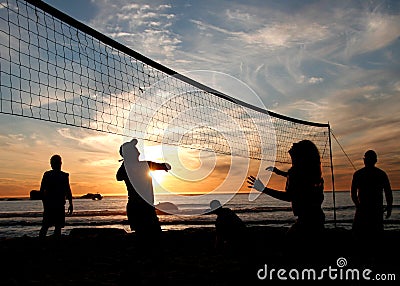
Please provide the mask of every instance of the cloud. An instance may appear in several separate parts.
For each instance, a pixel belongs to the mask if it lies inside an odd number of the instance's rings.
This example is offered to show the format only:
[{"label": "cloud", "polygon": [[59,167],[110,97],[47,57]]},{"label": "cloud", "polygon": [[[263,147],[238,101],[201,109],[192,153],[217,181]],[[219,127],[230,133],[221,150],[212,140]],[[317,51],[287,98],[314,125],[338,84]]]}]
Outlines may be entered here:
[{"label": "cloud", "polygon": [[355,19],[359,19],[359,28],[349,32],[348,39],[346,43],[345,54],[348,57],[352,57],[361,54],[378,50],[387,46],[400,37],[400,15],[390,15],[373,12],[371,13],[366,13]]},{"label": "cloud", "polygon": [[327,27],[316,23],[310,23],[306,22],[278,23],[273,23],[259,29],[252,33],[242,33],[241,38],[247,43],[253,45],[260,45],[266,48],[272,49],[285,48],[289,48],[303,44],[313,43],[324,39],[329,35]]},{"label": "cloud", "polygon": [[174,53],[178,48],[181,42],[180,37],[169,28],[175,22],[176,14],[167,12],[173,7],[168,4],[153,4],[132,3],[129,1],[121,1],[120,5],[111,4],[106,1],[97,1],[94,3],[98,6],[100,13],[93,19],[88,24],[96,29],[101,31],[118,41],[123,43],[136,51],[140,52],[151,58],[162,59],[173,57]]},{"label": "cloud", "polygon": [[[349,84],[346,89],[334,90],[329,91],[323,99],[317,100],[314,104],[300,102],[296,107],[301,109],[307,117],[312,118],[316,121],[321,118],[331,123],[332,130],[342,146],[356,167],[359,168],[363,166],[361,158],[363,153],[369,149],[374,149],[381,155],[380,166],[384,169],[388,171],[389,176],[397,178],[396,173],[400,172],[398,149],[398,137],[400,133],[400,127],[397,125],[400,120],[399,110],[397,94],[390,91],[390,86],[387,87],[387,92],[382,92],[382,88],[380,84],[381,78],[375,77],[370,73],[362,73],[365,77],[358,75],[358,79],[357,84],[365,80],[365,85],[359,86]],[[352,167],[335,141],[333,141],[335,165],[338,170],[343,173],[345,180],[337,181],[340,183],[350,179]],[[348,82],[352,81],[356,78],[349,75]],[[391,88],[395,89],[395,82]],[[287,106],[288,109],[294,106]],[[347,178],[345,175],[347,171]]]},{"label": "cloud", "polygon": [[250,22],[252,22],[253,15],[249,13],[240,11],[239,9],[231,10],[233,9],[227,9],[225,13],[229,20],[235,21],[239,21],[242,23],[246,24]]},{"label": "cloud", "polygon": [[306,82],[310,84],[315,84],[323,82],[325,80],[321,77],[311,77],[307,79],[305,79],[305,83]]},{"label": "cloud", "polygon": [[87,152],[113,154],[117,153],[122,142],[122,137],[117,135],[106,133],[101,133],[93,131],[73,129],[67,127],[57,129],[58,134],[59,134],[66,139],[70,140],[72,144]]},{"label": "cloud", "polygon": [[[196,25],[199,30],[201,31],[205,31],[210,30],[220,33],[228,35],[239,35],[241,34],[230,30],[213,25],[203,21],[192,19],[189,21]],[[209,35],[211,35],[210,33]]]}]

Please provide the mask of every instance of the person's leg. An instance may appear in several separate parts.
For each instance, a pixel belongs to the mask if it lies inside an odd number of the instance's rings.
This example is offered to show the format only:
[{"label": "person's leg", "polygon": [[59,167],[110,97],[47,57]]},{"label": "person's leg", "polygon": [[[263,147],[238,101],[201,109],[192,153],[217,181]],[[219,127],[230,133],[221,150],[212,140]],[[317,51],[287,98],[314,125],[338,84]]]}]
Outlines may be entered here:
[{"label": "person's leg", "polygon": [[61,237],[61,229],[63,229],[59,226],[55,226],[54,232],[54,236],[58,238],[59,237]]},{"label": "person's leg", "polygon": [[57,238],[61,237],[61,230],[65,225],[65,206],[63,205],[59,206],[58,206],[53,209],[53,219],[52,221],[55,228],[54,229],[54,237]]},{"label": "person's leg", "polygon": [[47,234],[48,230],[50,226],[50,216],[49,212],[47,208],[45,208],[43,212],[43,215],[42,226],[39,233],[39,237],[41,238],[45,238]]},{"label": "person's leg", "polygon": [[131,232],[136,231],[137,225],[138,214],[139,215],[141,215],[134,211],[136,211],[136,209],[133,201],[129,201],[128,199],[128,202],[126,206],[127,217]]},{"label": "person's leg", "polygon": [[39,235],[40,238],[45,238],[47,234],[48,229],[49,227],[47,225],[43,224],[40,230]]}]

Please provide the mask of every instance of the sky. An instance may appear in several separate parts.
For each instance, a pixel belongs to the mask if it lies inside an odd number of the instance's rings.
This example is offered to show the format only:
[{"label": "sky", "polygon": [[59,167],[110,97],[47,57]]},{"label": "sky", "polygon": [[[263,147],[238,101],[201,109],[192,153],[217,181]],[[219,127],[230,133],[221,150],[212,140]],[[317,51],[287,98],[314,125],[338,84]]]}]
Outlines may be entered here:
[{"label": "sky", "polygon": [[[180,73],[196,75],[193,71],[208,71],[225,74],[246,84],[257,96],[242,93],[231,95],[244,101],[281,114],[308,121],[329,123],[335,136],[332,143],[336,190],[349,190],[353,170],[363,167],[362,158],[365,151],[373,148],[378,154],[378,166],[387,172],[393,189],[400,189],[400,155],[399,151],[400,121],[400,1],[171,1],[47,0],[45,2],[130,48]],[[0,196],[27,196],[32,189],[38,189],[43,172],[49,169],[49,157],[58,152],[63,158],[63,169],[70,173],[72,190],[76,194],[99,192],[103,194],[126,194],[125,186],[115,180],[115,173],[120,164],[118,149],[123,140],[120,136],[86,130],[64,125],[0,114],[0,144],[2,151],[0,157]],[[212,188],[219,185],[228,171],[220,171],[209,179],[206,184]],[[164,183],[173,187],[174,183],[164,179]],[[191,185],[184,189],[195,190],[197,186]],[[197,161],[190,168],[196,170]],[[161,181],[164,175],[157,174]],[[212,86],[213,82],[203,82]]]}]

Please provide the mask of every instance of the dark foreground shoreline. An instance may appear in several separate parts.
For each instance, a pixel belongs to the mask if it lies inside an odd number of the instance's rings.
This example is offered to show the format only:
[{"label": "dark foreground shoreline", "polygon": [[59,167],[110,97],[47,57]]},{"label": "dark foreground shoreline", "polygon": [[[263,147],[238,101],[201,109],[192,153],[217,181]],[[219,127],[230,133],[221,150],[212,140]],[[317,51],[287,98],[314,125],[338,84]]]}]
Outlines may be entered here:
[{"label": "dark foreground shoreline", "polygon": [[[298,247],[290,246],[285,238],[286,227],[251,226],[242,243],[219,252],[214,249],[214,228],[198,228],[163,232],[162,240],[159,245],[147,250],[138,244],[135,234],[128,234],[119,229],[74,229],[68,236],[64,236],[57,240],[49,236],[44,242],[35,237],[24,237],[0,240],[0,258],[2,262],[0,273],[0,285],[155,285],[161,283],[165,285],[239,285],[245,283],[249,285],[274,285],[283,282],[300,282],[322,279],[324,284],[336,284],[363,285],[367,282],[362,278],[347,280],[343,271],[356,268],[361,277],[364,269],[370,269],[369,277],[375,279],[375,274],[385,274],[385,280],[392,279],[394,273],[397,284],[400,279],[400,231],[386,231],[382,244],[371,240],[366,247],[355,241],[350,231],[342,229],[328,229],[323,240],[319,243],[303,244]],[[308,276],[312,268],[316,274],[315,278]],[[301,277],[303,269],[309,269],[305,273],[304,279]],[[386,280],[384,285],[394,283]],[[327,270],[331,269],[331,278]],[[281,280],[282,276],[286,281]]]}]

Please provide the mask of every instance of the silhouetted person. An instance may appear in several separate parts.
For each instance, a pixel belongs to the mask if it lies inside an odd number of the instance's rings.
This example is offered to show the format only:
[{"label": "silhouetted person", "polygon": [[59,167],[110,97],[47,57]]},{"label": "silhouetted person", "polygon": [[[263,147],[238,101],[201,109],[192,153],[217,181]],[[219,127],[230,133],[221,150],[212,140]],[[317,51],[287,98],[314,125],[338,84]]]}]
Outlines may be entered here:
[{"label": "silhouetted person", "polygon": [[46,236],[49,227],[54,226],[54,235],[58,237],[61,236],[61,230],[65,225],[65,207],[66,199],[69,201],[68,214],[72,214],[73,210],[72,194],[69,182],[69,174],[65,172],[61,171],[62,160],[59,155],[53,155],[50,160],[51,170],[45,172],[41,182],[40,191],[44,208],[42,226],[39,235],[42,239]]},{"label": "silhouetted person", "polygon": [[383,192],[385,195],[387,205],[386,212],[386,218],[389,218],[391,215],[393,200],[392,192],[389,180],[387,174],[382,170],[374,166],[377,162],[377,154],[372,150],[368,150],[364,156],[364,167],[354,173],[351,186],[351,197],[356,207],[356,210],[353,223],[353,230],[356,236],[368,238],[381,235],[384,229],[383,224],[383,217],[384,213],[383,204]]},{"label": "silhouetted person", "polygon": [[127,216],[131,230],[135,232],[142,243],[149,243],[158,239],[161,233],[161,229],[154,205],[154,200],[152,179],[149,173],[150,170],[163,170],[167,171],[171,169],[170,165],[167,163],[157,163],[149,161],[139,161],[139,157],[140,153],[136,146],[138,140],[134,139],[121,145],[119,153],[123,158],[123,162],[117,172],[116,177],[117,181],[124,181],[126,185],[128,193]]},{"label": "silhouetted person", "polygon": [[292,225],[288,232],[289,237],[298,238],[318,238],[324,229],[325,217],[322,207],[324,196],[323,192],[324,188],[324,182],[322,176],[320,157],[319,151],[313,142],[308,140],[303,140],[297,143],[294,143],[289,151],[291,157],[292,165],[290,169],[286,172],[270,167],[266,170],[271,170],[278,174],[287,177],[286,182],[285,191],[278,191],[267,187],[258,179],[252,176],[248,177],[249,188],[253,188],[280,200],[291,202],[293,214],[297,217],[297,221]]},{"label": "silhouetted person", "polygon": [[233,247],[240,243],[243,238],[246,226],[244,222],[237,215],[234,211],[226,207],[222,207],[219,200],[212,200],[210,203],[210,207],[213,213],[217,215],[216,221],[215,223],[216,231],[215,246],[217,250],[223,250],[227,248]]}]

